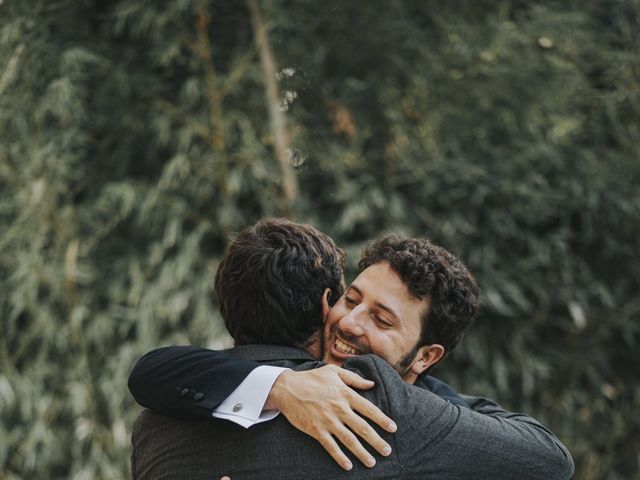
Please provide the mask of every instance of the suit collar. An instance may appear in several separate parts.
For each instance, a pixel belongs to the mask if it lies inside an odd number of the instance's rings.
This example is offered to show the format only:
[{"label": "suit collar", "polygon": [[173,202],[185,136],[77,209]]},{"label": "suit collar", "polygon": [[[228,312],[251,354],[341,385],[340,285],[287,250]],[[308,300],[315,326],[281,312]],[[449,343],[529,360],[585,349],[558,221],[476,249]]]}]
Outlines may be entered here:
[{"label": "suit collar", "polygon": [[304,350],[292,347],[273,345],[251,344],[253,345],[241,345],[228,350],[230,354],[241,358],[259,361],[297,360],[302,361],[316,361],[318,360]]}]

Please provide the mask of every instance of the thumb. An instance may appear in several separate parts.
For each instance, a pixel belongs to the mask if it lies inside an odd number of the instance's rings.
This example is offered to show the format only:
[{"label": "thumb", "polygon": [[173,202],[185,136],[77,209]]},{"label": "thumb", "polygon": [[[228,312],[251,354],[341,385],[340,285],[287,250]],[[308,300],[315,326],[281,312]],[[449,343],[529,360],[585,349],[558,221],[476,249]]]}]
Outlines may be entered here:
[{"label": "thumb", "polygon": [[364,390],[373,388],[375,386],[375,382],[364,378],[357,374],[348,370],[341,368],[338,369],[338,374],[342,381],[347,385],[353,388]]}]

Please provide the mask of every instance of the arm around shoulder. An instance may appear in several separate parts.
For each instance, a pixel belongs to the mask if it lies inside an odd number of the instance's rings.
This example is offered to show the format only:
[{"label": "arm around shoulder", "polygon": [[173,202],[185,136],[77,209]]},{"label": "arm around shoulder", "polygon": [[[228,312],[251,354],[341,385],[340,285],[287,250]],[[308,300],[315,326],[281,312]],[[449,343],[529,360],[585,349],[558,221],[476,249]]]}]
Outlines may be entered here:
[{"label": "arm around shoulder", "polygon": [[367,355],[349,360],[346,365],[375,381],[376,386],[372,391],[363,393],[397,422],[398,430],[392,440],[404,476],[442,477],[445,471],[447,479],[460,478],[490,479],[565,480],[572,477],[573,463],[567,450],[554,435],[529,416],[518,414],[513,414],[486,404],[478,411],[451,404],[429,391],[405,383],[389,365],[378,357]]},{"label": "arm around shoulder", "polygon": [[142,405],[165,415],[184,419],[211,418],[213,408],[220,404],[246,377],[259,363],[240,359],[223,352],[191,346],[177,346],[160,348],[149,352],[139,359],[129,376],[128,385],[130,391],[137,402]]},{"label": "arm around shoulder", "polygon": [[493,401],[487,398],[462,395],[461,396],[474,412],[492,418],[496,421],[517,427],[521,432],[521,436],[533,438],[532,447],[535,451],[533,457],[545,465],[547,472],[547,479],[571,479],[575,467],[571,454],[565,445],[546,427],[530,416],[522,413],[509,412]]}]

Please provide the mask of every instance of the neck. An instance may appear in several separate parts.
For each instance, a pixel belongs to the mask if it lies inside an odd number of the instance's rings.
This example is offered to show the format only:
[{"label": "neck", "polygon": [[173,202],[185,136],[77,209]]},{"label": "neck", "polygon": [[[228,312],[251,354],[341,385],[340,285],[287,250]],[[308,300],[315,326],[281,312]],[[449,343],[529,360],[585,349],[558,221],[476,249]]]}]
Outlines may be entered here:
[{"label": "neck", "polygon": [[315,358],[320,360],[322,357],[322,341],[321,332],[315,332],[309,339],[305,344],[304,348],[309,354]]},{"label": "neck", "polygon": [[418,376],[409,370],[409,371],[402,376],[403,381],[404,381],[409,384],[414,384],[416,381]]}]

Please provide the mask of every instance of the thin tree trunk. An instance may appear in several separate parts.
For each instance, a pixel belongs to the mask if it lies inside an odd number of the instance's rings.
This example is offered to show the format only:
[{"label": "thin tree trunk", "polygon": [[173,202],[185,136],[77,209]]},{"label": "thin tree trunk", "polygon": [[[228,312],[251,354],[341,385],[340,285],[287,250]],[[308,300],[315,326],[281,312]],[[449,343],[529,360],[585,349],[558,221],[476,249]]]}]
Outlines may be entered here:
[{"label": "thin tree trunk", "polygon": [[210,142],[213,148],[218,151],[224,151],[224,130],[222,114],[221,97],[217,84],[217,77],[211,54],[211,49],[209,44],[208,31],[210,20],[208,13],[202,8],[199,8],[197,16],[197,26],[198,52],[203,64],[205,71],[205,85],[207,94],[211,104],[211,128],[212,130]]},{"label": "thin tree trunk", "polygon": [[267,32],[260,13],[256,0],[246,0],[250,11],[255,40],[260,58],[265,80],[265,90],[267,105],[269,111],[271,127],[273,132],[275,154],[281,170],[281,179],[283,196],[285,205],[283,209],[283,213],[290,214],[291,208],[298,195],[298,181],[290,161],[288,152],[289,142],[287,134],[284,115],[280,108],[278,88],[276,81],[276,68],[271,49],[267,37]]}]

